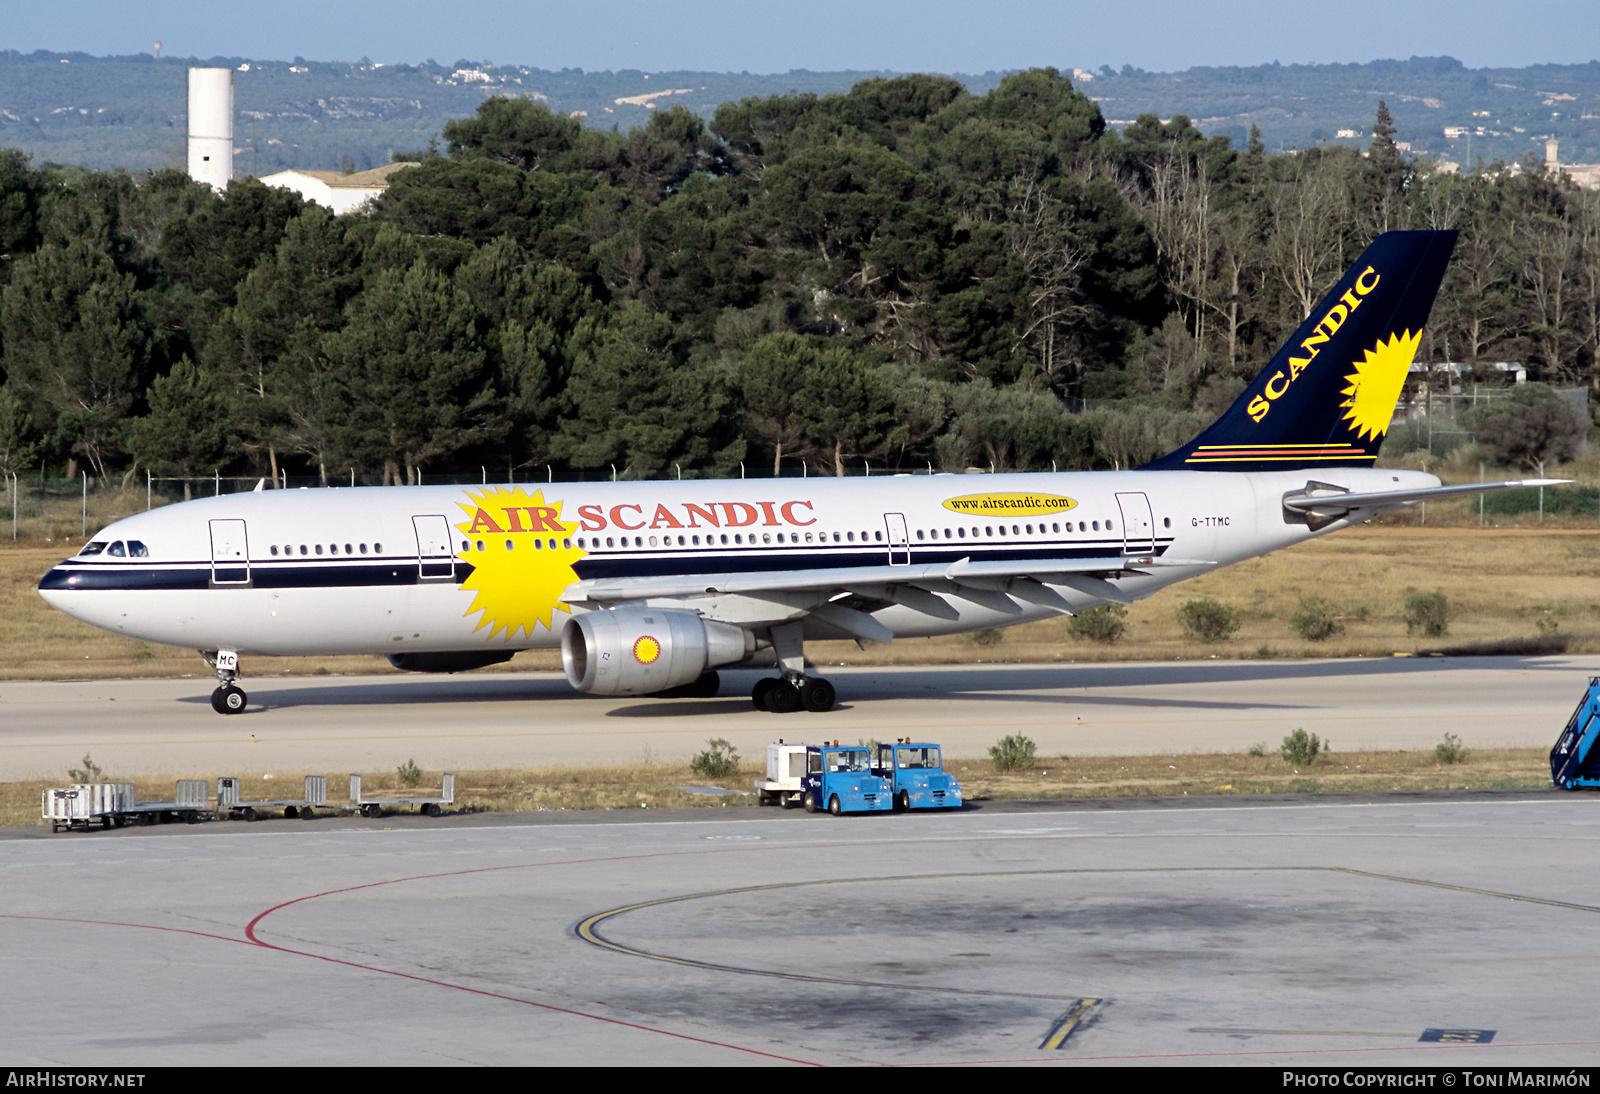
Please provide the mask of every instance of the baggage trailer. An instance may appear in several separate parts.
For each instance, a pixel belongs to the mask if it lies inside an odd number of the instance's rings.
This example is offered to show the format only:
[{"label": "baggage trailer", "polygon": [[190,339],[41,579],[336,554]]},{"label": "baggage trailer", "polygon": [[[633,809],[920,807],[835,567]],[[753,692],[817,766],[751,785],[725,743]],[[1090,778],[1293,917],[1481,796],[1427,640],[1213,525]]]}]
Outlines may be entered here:
[{"label": "baggage trailer", "polygon": [[219,777],[217,784],[216,811],[228,817],[239,817],[247,821],[257,820],[258,810],[282,808],[285,818],[310,820],[315,818],[314,807],[327,807],[326,776],[305,776],[303,797],[299,799],[240,801],[240,780],[236,777]]},{"label": "baggage trailer", "polygon": [[807,746],[803,744],[787,744],[782,739],[767,746],[766,778],[753,780],[760,806],[780,804],[786,809],[801,804],[804,792]]},{"label": "baggage trailer", "polygon": [[908,738],[891,743],[879,743],[877,772],[889,782],[895,810],[901,812],[917,809],[960,809],[964,803],[958,778],[943,772],[940,748],[937,744],[918,742]]},{"label": "baggage trailer", "polygon": [[197,823],[201,813],[211,813],[209,780],[197,779],[181,779],[176,781],[174,801],[136,802],[130,786],[129,801],[122,814],[126,819],[141,825],[150,825],[158,822],[167,823],[179,820],[190,824]]},{"label": "baggage trailer", "polygon": [[872,771],[870,750],[864,746],[840,746],[836,740],[832,745],[807,746],[802,804],[809,814],[825,808],[835,816],[848,812],[890,811],[894,807],[888,781]]},{"label": "baggage trailer", "polygon": [[1550,754],[1552,778],[1555,785],[1568,790],[1600,787],[1600,748],[1595,747],[1600,731],[1600,677],[1591,677],[1585,693]]},{"label": "baggage trailer", "polygon": [[92,783],[73,785],[69,787],[45,789],[42,796],[42,819],[50,822],[53,834],[64,828],[70,831],[86,831],[96,824],[105,829],[114,824],[119,827],[126,823],[124,808],[134,800],[133,783]]},{"label": "baggage trailer", "polygon": [[361,775],[351,773],[349,799],[352,806],[365,817],[378,817],[385,806],[404,805],[417,805],[422,814],[435,818],[441,814],[440,806],[453,804],[455,775],[447,772],[443,774],[442,797],[405,797],[366,798],[361,795]]},{"label": "baggage trailer", "polygon": [[53,833],[63,828],[82,831],[97,823],[103,828],[120,827],[130,822],[142,825],[181,820],[187,823],[196,823],[202,814],[211,813],[209,780],[177,780],[173,801],[138,802],[132,782],[116,783],[78,784],[62,790],[48,789],[43,792],[42,818],[51,822]]}]

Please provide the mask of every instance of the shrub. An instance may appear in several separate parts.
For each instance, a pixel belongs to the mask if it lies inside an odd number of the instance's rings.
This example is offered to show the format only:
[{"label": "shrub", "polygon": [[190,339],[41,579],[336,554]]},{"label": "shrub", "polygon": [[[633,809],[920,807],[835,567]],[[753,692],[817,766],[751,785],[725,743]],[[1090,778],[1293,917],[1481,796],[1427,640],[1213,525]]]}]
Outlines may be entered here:
[{"label": "shrub", "polygon": [[1327,746],[1314,734],[1307,734],[1303,728],[1298,728],[1283,739],[1280,754],[1284,760],[1298,767],[1309,766],[1320,752],[1327,750]]},{"label": "shrub", "polygon": [[420,784],[423,773],[413,759],[409,759],[406,763],[397,767],[397,777],[401,786],[411,788]]},{"label": "shrub", "polygon": [[92,761],[90,754],[86,752],[82,760],[83,768],[69,768],[68,775],[73,783],[90,783],[100,781],[104,775],[104,771]]},{"label": "shrub", "polygon": [[1177,609],[1178,620],[1183,630],[1189,637],[1206,644],[1221,642],[1240,628],[1237,612],[1233,608],[1215,600],[1204,599],[1187,601]]},{"label": "shrub", "polygon": [[1249,747],[1247,751],[1247,755],[1258,758],[1267,756],[1267,745],[1264,743],[1258,743]]},{"label": "shrub", "polygon": [[1442,742],[1435,746],[1436,760],[1442,764],[1456,764],[1464,761],[1468,752],[1459,738],[1452,734],[1446,733]]},{"label": "shrub", "polygon": [[1290,618],[1291,629],[1301,638],[1308,641],[1319,642],[1344,633],[1344,624],[1337,618],[1335,606],[1330,602],[1320,598],[1310,597],[1301,599],[1299,608]]},{"label": "shrub", "polygon": [[1450,610],[1447,599],[1443,593],[1437,592],[1429,594],[1412,594],[1405,600],[1404,617],[1409,635],[1420,631],[1427,638],[1438,638],[1447,635]]},{"label": "shrub", "polygon": [[727,778],[738,774],[740,758],[733,745],[728,740],[720,738],[712,738],[707,741],[708,749],[694,756],[690,763],[691,772],[709,778]]},{"label": "shrub", "polygon": [[1036,756],[1036,746],[1032,740],[1020,734],[1014,734],[1003,738],[994,746],[990,748],[989,753],[997,771],[1004,772],[1025,769],[1034,765]]},{"label": "shrub", "polygon": [[1069,636],[1075,639],[1109,645],[1119,640],[1125,634],[1127,609],[1119,604],[1106,604],[1078,613],[1067,620],[1066,629]]},{"label": "shrub", "polygon": [[1005,639],[1005,634],[1003,630],[994,628],[973,632],[969,637],[974,644],[981,647],[987,647],[1001,644]]}]

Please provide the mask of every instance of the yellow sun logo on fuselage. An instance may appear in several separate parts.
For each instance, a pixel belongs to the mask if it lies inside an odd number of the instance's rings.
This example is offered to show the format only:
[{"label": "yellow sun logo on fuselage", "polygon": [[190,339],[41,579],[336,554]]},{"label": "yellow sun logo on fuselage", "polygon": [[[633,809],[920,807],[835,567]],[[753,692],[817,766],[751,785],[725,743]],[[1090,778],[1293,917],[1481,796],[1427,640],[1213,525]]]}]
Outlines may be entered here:
[{"label": "yellow sun logo on fuselage", "polygon": [[1421,330],[1414,334],[1408,331],[1390,335],[1387,340],[1380,340],[1373,349],[1365,351],[1364,358],[1352,363],[1355,371],[1344,378],[1349,385],[1341,392],[1347,398],[1339,405],[1346,410],[1344,418],[1362,439],[1380,439],[1387,431],[1421,338]]},{"label": "yellow sun logo on fuselage", "polygon": [[459,503],[468,518],[457,525],[467,546],[457,557],[473,565],[473,571],[461,587],[476,594],[466,614],[483,613],[476,629],[490,628],[490,639],[502,632],[509,643],[519,630],[529,638],[538,624],[553,630],[553,612],[571,612],[558,598],[577,578],[573,565],[587,553],[573,544],[572,535],[579,526],[561,521],[561,503],[546,504],[541,489],[530,496],[521,487],[497,487],[469,492],[470,501]]}]

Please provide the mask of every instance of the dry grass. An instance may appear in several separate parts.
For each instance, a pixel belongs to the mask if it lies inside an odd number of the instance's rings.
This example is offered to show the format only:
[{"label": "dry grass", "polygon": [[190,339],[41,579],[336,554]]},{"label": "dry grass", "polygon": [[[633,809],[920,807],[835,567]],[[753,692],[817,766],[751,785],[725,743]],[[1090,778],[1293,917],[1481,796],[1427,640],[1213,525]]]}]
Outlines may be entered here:
[{"label": "dry grass", "polygon": [[[1550,786],[1548,756],[1539,749],[1496,750],[1472,749],[1462,763],[1444,765],[1430,752],[1372,752],[1322,755],[1310,766],[1298,770],[1275,755],[1203,754],[1125,757],[1043,758],[1029,770],[998,774],[987,760],[951,761],[947,769],[959,777],[968,801],[994,800],[1354,792],[1435,789],[1544,788]],[[754,807],[753,794],[710,795],[685,793],[683,786],[718,786],[747,792],[758,770],[748,765],[738,776],[713,781],[691,774],[685,764],[599,768],[458,772],[455,803],[446,812],[513,812],[684,807]],[[45,788],[70,784],[64,772],[62,778],[0,784],[0,826],[40,825],[40,796]],[[402,788],[394,771],[363,774],[363,792],[368,797],[425,795],[438,789],[437,773],[427,772],[418,788]],[[299,797],[300,781],[246,776],[241,779],[242,800],[267,800]],[[204,776],[188,773],[134,780],[139,800],[170,800],[175,778]],[[328,773],[331,800],[345,801],[346,774]]]}]

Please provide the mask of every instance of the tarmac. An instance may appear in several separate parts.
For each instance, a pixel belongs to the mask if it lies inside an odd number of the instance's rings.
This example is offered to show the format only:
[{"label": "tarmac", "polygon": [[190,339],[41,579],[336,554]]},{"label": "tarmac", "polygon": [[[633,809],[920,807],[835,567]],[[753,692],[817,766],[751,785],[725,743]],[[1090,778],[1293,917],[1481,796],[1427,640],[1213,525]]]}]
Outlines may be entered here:
[{"label": "tarmac", "polygon": [[[1600,927],[1600,796],[1547,792],[976,804],[954,813],[832,818],[774,809],[625,811],[173,825],[52,835],[47,828],[0,829],[0,972],[14,1002],[0,1037],[0,1061],[12,1066],[305,1065],[1229,1065],[1347,1067],[1595,1066],[1600,1060],[1587,962]],[[426,766],[634,759],[645,745],[664,757],[718,734],[755,749],[771,737],[928,735],[958,754],[1020,727],[1048,750],[1231,749],[1302,725],[1346,746],[1430,747],[1448,729],[1475,747],[1553,742],[1591,670],[1580,658],[975,667],[837,672],[847,708],[830,715],[761,715],[742,699],[625,702],[564,695],[551,678],[528,676],[251,681],[254,713],[226,718],[209,710],[209,680],[6,685],[0,695],[5,770],[60,768],[90,750],[102,764],[248,772],[240,756],[298,771],[412,754]]]}]

